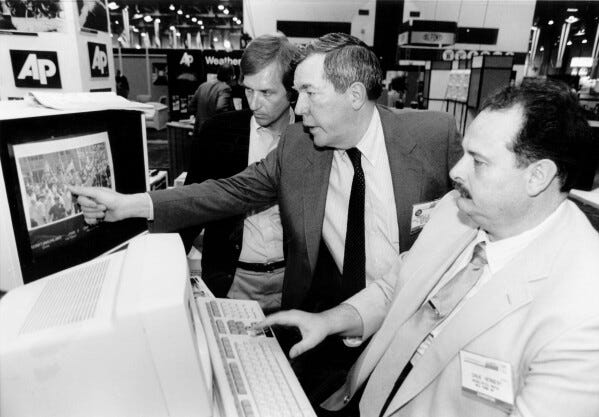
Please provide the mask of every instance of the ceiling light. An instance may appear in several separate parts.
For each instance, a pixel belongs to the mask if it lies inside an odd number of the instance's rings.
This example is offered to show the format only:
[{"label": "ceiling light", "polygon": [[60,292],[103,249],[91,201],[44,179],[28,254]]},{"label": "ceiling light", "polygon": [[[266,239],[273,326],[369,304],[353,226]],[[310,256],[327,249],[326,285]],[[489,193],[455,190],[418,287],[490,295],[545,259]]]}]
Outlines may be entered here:
[{"label": "ceiling light", "polygon": [[576,8],[567,8],[567,12],[576,12],[579,10]]},{"label": "ceiling light", "polygon": [[568,41],[567,44],[568,46],[572,45],[572,41]]},{"label": "ceiling light", "polygon": [[155,21],[155,22],[160,23],[161,21],[161,19],[160,18],[156,18]]},{"label": "ceiling light", "polygon": [[226,39],[225,41],[224,39],[223,45],[225,49],[229,49],[231,48],[231,44],[230,40]]},{"label": "ceiling light", "polygon": [[115,24],[119,25],[117,24],[119,24],[119,20],[115,20]]},{"label": "ceiling light", "polygon": [[175,6],[172,4],[170,4],[169,9],[169,10],[173,11],[175,10]]},{"label": "ceiling light", "polygon": [[140,31],[136,28],[138,27],[133,26],[132,29],[132,31],[137,33],[138,32]]},{"label": "ceiling light", "polygon": [[205,28],[202,24],[201,29],[203,30]]},{"label": "ceiling light", "polygon": [[178,31],[176,34],[177,37],[180,37],[181,35],[180,31],[179,33]]},{"label": "ceiling light", "polygon": [[219,4],[218,7],[218,9],[222,11],[224,8],[225,7],[221,4]]},{"label": "ceiling light", "polygon": [[541,45],[540,51],[543,52],[544,51],[544,47],[542,46]]},{"label": "ceiling light", "polygon": [[238,25],[241,25],[242,23],[241,19],[240,21],[239,19],[237,22]]},{"label": "ceiling light", "polygon": [[178,15],[182,15],[183,13],[183,12],[180,8],[177,12]]},{"label": "ceiling light", "polygon": [[189,16],[191,15],[187,14],[184,16],[188,19],[191,17]]},{"label": "ceiling light", "polygon": [[140,19],[144,16],[140,13],[135,13],[132,18],[133,19]]},{"label": "ceiling light", "polygon": [[572,15],[568,17],[565,21],[566,22],[571,24],[577,22],[579,19]]},{"label": "ceiling light", "polygon": [[119,8],[118,4],[116,2],[112,1],[108,3],[108,8],[111,10],[115,10]]},{"label": "ceiling light", "polygon": [[587,42],[587,39],[583,39],[581,43],[584,44],[588,43]]},{"label": "ceiling light", "polygon": [[229,10],[228,9],[224,9],[223,12],[226,16],[227,15],[229,14]]},{"label": "ceiling light", "polygon": [[201,25],[203,25],[203,21],[202,20],[198,20],[198,24]]},{"label": "ceiling light", "polygon": [[213,41],[216,42],[218,41],[218,37],[214,36],[216,37],[213,37]]},{"label": "ceiling light", "polygon": [[174,31],[175,30],[175,26],[171,25],[170,27],[169,25],[169,30]]},{"label": "ceiling light", "polygon": [[548,25],[553,25],[554,23],[554,21],[553,20],[549,20],[548,23]]},{"label": "ceiling light", "polygon": [[143,20],[148,23],[151,22],[152,22],[153,18],[149,15],[145,15],[147,16],[144,16]]},{"label": "ceiling light", "polygon": [[194,22],[197,22],[197,17],[193,16],[195,17],[192,17],[191,21],[192,19],[192,22],[196,23]]}]

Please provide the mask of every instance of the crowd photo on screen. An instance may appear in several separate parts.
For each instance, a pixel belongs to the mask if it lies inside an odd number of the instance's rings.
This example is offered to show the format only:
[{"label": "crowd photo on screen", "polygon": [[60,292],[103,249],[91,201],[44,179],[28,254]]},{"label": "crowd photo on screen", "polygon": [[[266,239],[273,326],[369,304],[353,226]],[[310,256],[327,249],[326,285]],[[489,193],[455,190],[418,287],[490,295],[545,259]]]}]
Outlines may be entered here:
[{"label": "crowd photo on screen", "polygon": [[24,190],[23,197],[25,210],[28,215],[28,230],[77,215],[80,211],[80,207],[76,203],[76,198],[69,191],[66,185],[78,185],[104,187],[112,187],[113,183],[112,174],[106,143],[102,142],[91,145],[42,154],[28,156],[19,159],[20,172],[23,182]]}]

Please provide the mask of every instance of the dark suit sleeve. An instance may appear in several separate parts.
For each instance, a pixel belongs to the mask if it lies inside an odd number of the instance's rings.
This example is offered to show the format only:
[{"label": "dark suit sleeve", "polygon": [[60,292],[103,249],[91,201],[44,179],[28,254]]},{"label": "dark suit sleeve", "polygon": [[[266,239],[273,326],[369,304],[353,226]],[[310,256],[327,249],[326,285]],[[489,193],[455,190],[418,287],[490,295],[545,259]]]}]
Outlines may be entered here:
[{"label": "dark suit sleeve", "polygon": [[192,115],[196,116],[197,108],[198,108],[199,94],[199,88],[197,89],[188,105],[189,109],[189,114]]},{"label": "dark suit sleeve", "polygon": [[149,193],[154,206],[154,220],[149,226],[151,231],[156,232],[174,231],[187,227],[225,218],[233,215],[242,214],[277,202],[280,174],[280,147],[271,152],[265,159],[249,166],[237,175],[222,180],[208,180],[198,184],[193,184],[167,190],[154,191]]},{"label": "dark suit sleeve", "polygon": [[215,113],[220,113],[229,111],[234,110],[232,99],[231,88],[227,87],[218,92],[218,95],[215,108]]}]

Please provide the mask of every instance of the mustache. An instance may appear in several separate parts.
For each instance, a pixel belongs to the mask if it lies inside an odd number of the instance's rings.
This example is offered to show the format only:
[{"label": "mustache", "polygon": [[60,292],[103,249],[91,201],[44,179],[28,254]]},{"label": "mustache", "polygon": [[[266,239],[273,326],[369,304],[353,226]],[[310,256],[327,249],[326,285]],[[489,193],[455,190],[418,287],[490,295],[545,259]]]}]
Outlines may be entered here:
[{"label": "mustache", "polygon": [[456,181],[453,181],[453,185],[454,189],[458,191],[461,196],[461,197],[471,199],[471,195],[467,188],[461,183]]}]

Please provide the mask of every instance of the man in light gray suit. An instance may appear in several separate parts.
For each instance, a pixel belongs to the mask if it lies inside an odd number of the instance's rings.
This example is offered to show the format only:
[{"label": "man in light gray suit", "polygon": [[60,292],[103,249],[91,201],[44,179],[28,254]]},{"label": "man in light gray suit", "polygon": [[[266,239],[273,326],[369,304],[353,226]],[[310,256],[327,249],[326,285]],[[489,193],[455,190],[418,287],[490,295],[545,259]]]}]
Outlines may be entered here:
[{"label": "man in light gray suit", "polygon": [[463,143],[465,154],[451,172],[458,189],[442,199],[410,251],[403,254],[389,274],[335,308],[318,314],[290,311],[270,315],[262,325],[285,324],[299,326],[304,339],[291,350],[292,357],[309,349],[328,335],[373,337],[337,392],[322,405],[340,416],[452,417],[547,416],[594,417],[599,414],[599,236],[576,205],[567,199],[568,192],[579,180],[593,161],[594,140],[582,110],[567,86],[541,81],[533,81],[518,87],[507,87],[490,98],[467,130]]},{"label": "man in light gray suit", "polygon": [[[433,202],[452,188],[448,173],[461,154],[455,121],[449,114],[434,112],[396,112],[375,103],[381,92],[382,75],[376,55],[361,41],[346,34],[328,34],[305,47],[295,73],[294,84],[299,96],[294,111],[303,117],[303,124],[291,125],[282,136],[278,147],[264,159],[232,177],[149,194],[125,195],[97,189],[74,189],[84,210],[88,222],[104,219],[110,221],[132,216],[147,217],[152,231],[170,231],[279,203],[286,245],[286,265],[281,308],[300,308],[310,311],[321,311],[336,305],[360,289],[373,283],[388,270],[401,251],[407,250],[415,239]],[[332,347],[323,347],[308,360],[311,370],[321,369],[321,376],[302,378],[303,370],[296,369],[310,396],[316,401],[326,394],[330,383],[320,384],[321,377],[343,381],[347,367],[360,351],[347,349],[335,339]],[[334,365],[337,359],[344,365]]]}]

